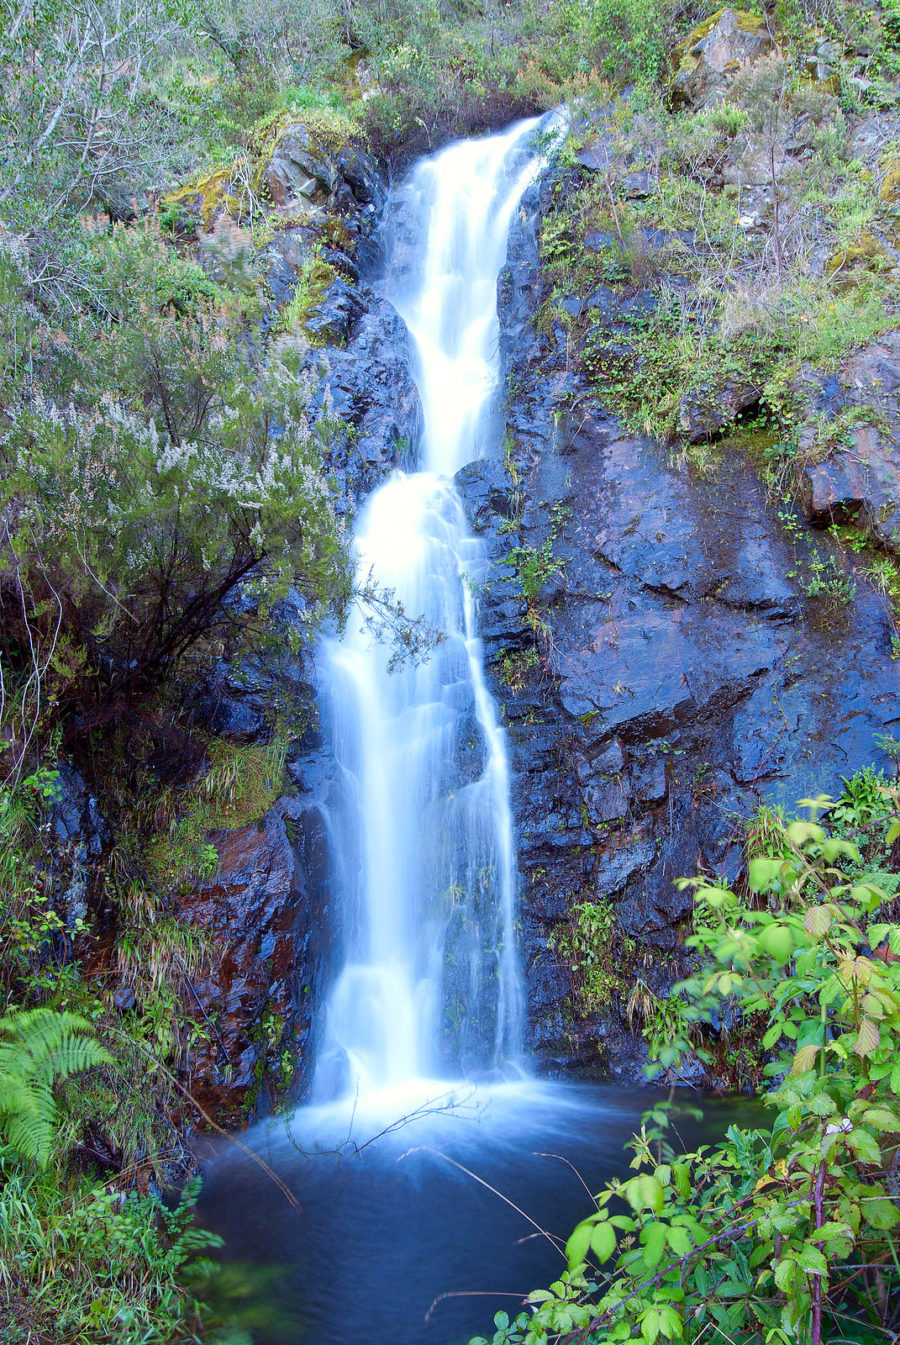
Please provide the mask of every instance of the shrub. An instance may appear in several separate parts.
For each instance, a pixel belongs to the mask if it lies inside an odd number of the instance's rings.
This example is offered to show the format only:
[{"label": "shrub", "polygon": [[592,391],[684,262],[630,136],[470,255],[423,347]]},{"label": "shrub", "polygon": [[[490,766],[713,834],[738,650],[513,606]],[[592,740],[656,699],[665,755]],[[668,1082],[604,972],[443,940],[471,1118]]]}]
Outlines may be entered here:
[{"label": "shrub", "polygon": [[220,1240],[191,1226],[197,1186],[190,1183],[173,1209],[156,1196],[121,1195],[78,1177],[67,1187],[55,1176],[25,1172],[6,1152],[0,1151],[0,1314],[5,1345],[114,1345],[165,1345],[198,1341],[204,1309],[188,1282],[191,1276],[208,1268],[195,1260],[203,1249],[218,1245]]},{"label": "shrub", "polygon": [[[899,1205],[895,1182],[900,1121],[896,1105],[900,1082],[900,926],[890,921],[889,895],[873,878],[859,845],[814,820],[832,801],[822,798],[811,803],[811,820],[784,822],[771,812],[756,837],[761,850],[750,862],[747,899],[697,878],[694,932],[688,941],[701,958],[701,970],[675,988],[670,1000],[669,1041],[658,1042],[654,1054],[673,1065],[690,1049],[703,1055],[702,1033],[726,1019],[763,1015],[770,1119],[748,1130],[733,1125],[717,1144],[683,1155],[669,1141],[667,1107],[653,1108],[633,1145],[632,1177],[612,1180],[596,1197],[596,1211],[578,1226],[567,1243],[569,1270],[549,1289],[529,1295],[530,1311],[499,1327],[493,1341],[538,1342],[573,1339],[698,1341],[710,1338],[815,1345],[829,1338],[874,1341],[896,1333],[900,1316]],[[871,816],[869,783],[849,793],[841,807],[863,829],[882,820]],[[883,844],[889,847],[900,837],[900,821],[888,825]],[[898,791],[877,787],[896,804]]]},{"label": "shrub", "polygon": [[152,231],[117,231],[98,247],[99,300],[108,316],[101,324],[84,319],[55,340],[41,380],[7,408],[7,425],[0,439],[0,506],[5,512],[0,548],[1,657],[15,688],[26,686],[26,717],[46,725],[74,706],[97,715],[170,681],[188,658],[205,658],[264,620],[274,603],[294,587],[307,597],[310,626],[326,607],[341,612],[353,585],[343,536],[320,465],[331,427],[326,413],[312,423],[308,411],[320,377],[307,368],[305,345],[285,337],[263,358],[242,315],[243,296],[214,286],[198,266],[174,258]]}]

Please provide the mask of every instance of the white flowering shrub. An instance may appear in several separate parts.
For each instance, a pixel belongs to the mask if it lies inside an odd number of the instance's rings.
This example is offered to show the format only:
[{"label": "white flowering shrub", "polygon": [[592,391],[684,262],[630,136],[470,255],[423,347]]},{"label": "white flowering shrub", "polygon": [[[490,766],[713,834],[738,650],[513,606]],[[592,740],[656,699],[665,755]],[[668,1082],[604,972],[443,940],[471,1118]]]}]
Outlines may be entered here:
[{"label": "white flowering shrub", "polygon": [[[44,662],[43,701],[74,701],[81,709],[107,707],[165,683],[188,658],[220,652],[292,588],[304,593],[311,616],[346,607],[353,583],[344,538],[322,470],[322,452],[332,428],[327,411],[312,420],[308,411],[318,380],[304,368],[304,347],[285,337],[262,354],[243,302],[212,285],[196,266],[178,260],[151,233],[119,232],[101,251],[103,322],[81,320],[66,332],[42,332],[44,356],[39,379],[26,382],[0,422],[0,657],[12,672],[25,673],[35,649]],[[251,584],[255,602],[232,600]]]}]

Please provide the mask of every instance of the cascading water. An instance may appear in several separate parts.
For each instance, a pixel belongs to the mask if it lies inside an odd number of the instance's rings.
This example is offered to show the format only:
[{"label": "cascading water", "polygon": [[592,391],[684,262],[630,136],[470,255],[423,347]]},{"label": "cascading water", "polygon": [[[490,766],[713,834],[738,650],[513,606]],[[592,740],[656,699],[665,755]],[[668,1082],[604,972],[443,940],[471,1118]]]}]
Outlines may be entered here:
[{"label": "cascading water", "polygon": [[497,285],[514,210],[541,162],[532,145],[535,120],[483,140],[458,143],[418,166],[393,206],[422,242],[421,260],[411,277],[389,281],[388,292],[413,337],[424,420],[420,473],[395,473],[368,501],[355,532],[360,576],[392,591],[409,615],[420,615],[440,639],[425,662],[389,670],[389,653],[363,626],[328,644],[322,664],[332,710],[333,743],[344,777],[345,797],[336,826],[337,845],[355,860],[356,879],[343,894],[343,963],[330,994],[316,1086],[321,1099],[355,1090],[361,1094],[422,1078],[476,1073],[514,1062],[521,1053],[522,993],[515,944],[515,860],[504,735],[485,681],[472,587],[481,565],[479,546],[469,533],[452,475],[489,448],[499,383]]}]

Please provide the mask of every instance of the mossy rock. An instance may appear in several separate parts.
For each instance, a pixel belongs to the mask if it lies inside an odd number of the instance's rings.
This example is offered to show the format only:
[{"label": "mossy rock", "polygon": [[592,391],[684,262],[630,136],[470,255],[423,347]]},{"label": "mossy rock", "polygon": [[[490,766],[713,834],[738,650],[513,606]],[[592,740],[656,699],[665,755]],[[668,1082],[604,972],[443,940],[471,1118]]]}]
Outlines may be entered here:
[{"label": "mossy rock", "polygon": [[880,274],[894,270],[895,266],[894,258],[882,240],[870,232],[864,232],[855,242],[837,250],[828,260],[825,267],[826,275],[837,289],[852,287],[857,283],[854,273],[865,272]]},{"label": "mossy rock", "polygon": [[330,108],[312,109],[300,111],[291,108],[269,116],[256,125],[250,138],[250,150],[254,165],[253,190],[262,184],[266,169],[280,141],[291,132],[303,132],[311,153],[321,158],[331,156],[360,140],[360,128],[352,118],[341,112]]},{"label": "mossy rock", "polygon": [[774,44],[761,17],[750,11],[724,7],[697,26],[675,50],[673,55],[677,70],[671,88],[673,105],[697,108],[707,106],[724,95],[741,67],[754,61],[771,50]]},{"label": "mossy rock", "polygon": [[[182,187],[162,197],[160,201],[161,213],[167,216],[179,211],[183,220],[199,220],[203,230],[208,230],[220,211],[236,214],[240,212],[240,201],[232,192],[238,161],[233,161],[230,165],[218,168],[195,178]],[[175,220],[176,230],[179,222],[176,214]]]},{"label": "mossy rock", "polygon": [[888,204],[900,204],[900,159],[894,159],[887,166],[879,193],[881,200]]},{"label": "mossy rock", "polygon": [[[763,16],[746,10],[732,9],[729,5],[721,8],[693,29],[686,39],[674,48],[673,55],[675,63],[680,67],[684,60],[690,57],[694,50],[709,34],[729,9],[736,19],[738,29],[745,32],[756,34],[765,29]],[[696,55],[693,58],[696,63],[700,58]]]}]

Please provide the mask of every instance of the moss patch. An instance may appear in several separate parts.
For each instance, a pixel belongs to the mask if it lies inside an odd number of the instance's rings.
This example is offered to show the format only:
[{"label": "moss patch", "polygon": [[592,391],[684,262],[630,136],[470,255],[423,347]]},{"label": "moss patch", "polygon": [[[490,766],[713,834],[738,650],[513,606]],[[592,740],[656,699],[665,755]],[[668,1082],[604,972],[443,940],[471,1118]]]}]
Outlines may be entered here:
[{"label": "moss patch", "polygon": [[222,167],[194,179],[184,186],[162,197],[160,203],[164,213],[174,207],[181,207],[187,214],[200,218],[204,229],[208,229],[219,207],[232,212],[239,208],[239,201],[230,193],[235,166],[234,161],[226,167]]},{"label": "moss patch", "polygon": [[888,163],[879,193],[881,200],[887,204],[900,204],[900,159],[896,159]]},{"label": "moss patch", "polygon": [[210,763],[203,775],[186,790],[180,800],[179,816],[173,819],[166,831],[156,836],[146,847],[143,858],[148,873],[159,885],[189,890],[196,879],[211,877],[218,869],[218,855],[209,838],[215,831],[236,830],[262,818],[281,794],[284,777],[285,744],[277,739],[267,745],[239,746],[217,738],[208,747]]},{"label": "moss patch", "polygon": [[855,285],[858,278],[854,273],[862,271],[879,274],[892,270],[894,266],[893,259],[882,241],[872,232],[863,232],[856,241],[837,250],[826,263],[826,273],[834,286],[839,289]]}]

